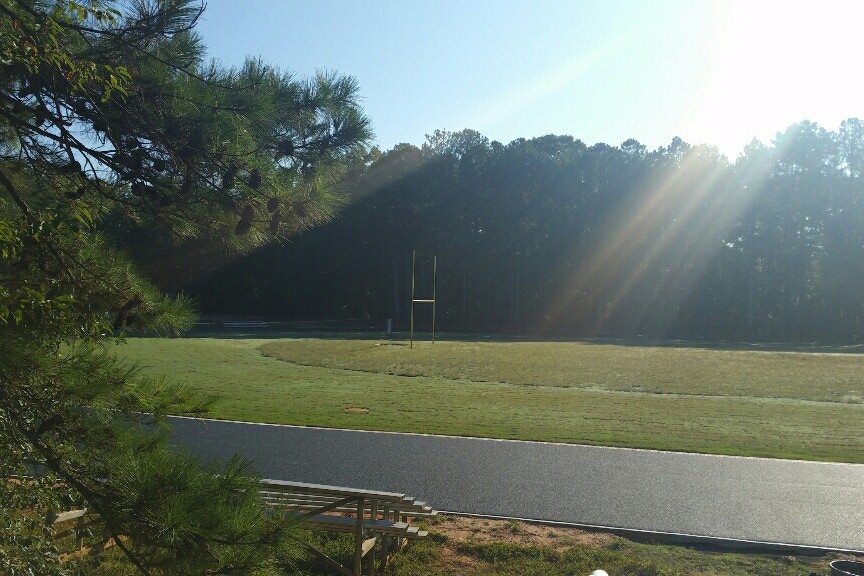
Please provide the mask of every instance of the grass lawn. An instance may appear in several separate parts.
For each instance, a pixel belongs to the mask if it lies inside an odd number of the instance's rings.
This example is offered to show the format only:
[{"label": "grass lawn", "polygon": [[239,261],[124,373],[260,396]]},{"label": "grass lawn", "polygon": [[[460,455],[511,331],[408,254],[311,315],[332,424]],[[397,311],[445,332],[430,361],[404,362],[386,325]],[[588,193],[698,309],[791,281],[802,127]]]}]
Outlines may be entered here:
[{"label": "grass lawn", "polygon": [[[546,343],[437,342],[434,347],[422,342],[411,351],[402,341],[338,339],[241,339],[199,338],[165,339],[132,338],[115,350],[140,365],[146,374],[181,382],[202,393],[220,397],[211,414],[218,418],[317,426],[538,440],[727,454],[858,462],[864,462],[864,355],[752,352],[690,348],[661,348],[552,342]],[[345,411],[350,408],[366,408],[368,412]]]},{"label": "grass lawn", "polygon": [[533,386],[576,388],[591,390],[756,398],[769,398],[856,403],[864,403],[864,354],[742,351],[684,347],[634,346],[571,342],[480,342],[446,341],[417,343],[410,351],[406,342],[378,340],[312,339],[283,339],[266,343],[260,348],[265,355],[300,364],[406,376],[416,376]]}]

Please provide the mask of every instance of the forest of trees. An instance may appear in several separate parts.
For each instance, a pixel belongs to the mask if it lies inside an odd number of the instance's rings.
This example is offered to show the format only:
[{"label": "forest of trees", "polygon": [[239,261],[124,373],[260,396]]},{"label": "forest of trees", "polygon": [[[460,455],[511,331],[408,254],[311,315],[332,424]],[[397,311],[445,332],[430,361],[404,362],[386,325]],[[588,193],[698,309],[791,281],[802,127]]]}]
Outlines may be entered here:
[{"label": "forest of trees", "polygon": [[492,142],[475,131],[435,132],[420,149],[406,143],[357,163],[348,181],[351,201],[337,219],[278,246],[271,246],[239,260],[204,258],[195,266],[161,260],[168,287],[198,296],[203,312],[255,315],[287,320],[355,318],[395,319],[397,328],[406,328],[409,310],[412,249],[418,252],[418,294],[426,298],[431,290],[431,255],[438,256],[438,326],[447,331],[488,331],[508,333],[670,337],[762,341],[858,342],[864,333],[864,122],[849,118],[834,133],[806,120],[784,130],[769,146],[753,140],[733,163],[709,145],[691,146],[677,138],[667,147],[651,150],[631,139],[616,147],[603,144],[588,145],[567,135]]}]

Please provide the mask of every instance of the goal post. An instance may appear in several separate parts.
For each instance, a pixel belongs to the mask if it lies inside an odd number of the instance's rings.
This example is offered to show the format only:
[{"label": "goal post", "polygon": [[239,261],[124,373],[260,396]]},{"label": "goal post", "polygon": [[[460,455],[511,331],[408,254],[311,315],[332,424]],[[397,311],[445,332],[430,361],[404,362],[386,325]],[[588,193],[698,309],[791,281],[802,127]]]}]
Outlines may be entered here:
[{"label": "goal post", "polygon": [[415,304],[432,304],[432,345],[435,341],[436,319],[436,299],[437,277],[437,256],[433,256],[433,276],[432,299],[420,299],[416,298],[416,250],[412,250],[412,270],[410,324],[410,348],[413,348],[414,336],[414,308]]}]

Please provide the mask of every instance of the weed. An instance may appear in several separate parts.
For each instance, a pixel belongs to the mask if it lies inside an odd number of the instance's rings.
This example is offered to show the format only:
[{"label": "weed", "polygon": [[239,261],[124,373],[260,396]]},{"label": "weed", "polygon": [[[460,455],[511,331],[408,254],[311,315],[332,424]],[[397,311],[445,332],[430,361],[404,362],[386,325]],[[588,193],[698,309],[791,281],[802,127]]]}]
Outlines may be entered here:
[{"label": "weed", "polygon": [[458,545],[457,550],[462,553],[473,556],[485,561],[494,563],[505,562],[522,559],[536,559],[555,562],[560,558],[558,553],[550,548],[542,547],[526,547],[511,543],[503,542],[473,543],[467,542]]}]

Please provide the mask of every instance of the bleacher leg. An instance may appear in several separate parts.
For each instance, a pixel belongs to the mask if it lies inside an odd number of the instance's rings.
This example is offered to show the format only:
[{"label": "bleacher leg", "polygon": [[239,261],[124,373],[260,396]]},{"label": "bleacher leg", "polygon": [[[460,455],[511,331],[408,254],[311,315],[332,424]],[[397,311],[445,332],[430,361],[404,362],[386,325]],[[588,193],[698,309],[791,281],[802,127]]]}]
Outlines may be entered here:
[{"label": "bleacher leg", "polygon": [[364,498],[358,498],[355,528],[355,541],[354,564],[354,576],[362,576],[362,555],[363,533],[364,505]]}]

